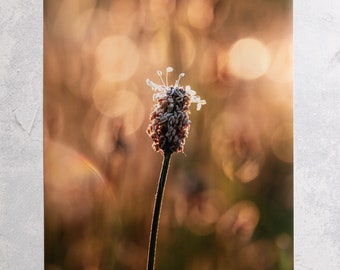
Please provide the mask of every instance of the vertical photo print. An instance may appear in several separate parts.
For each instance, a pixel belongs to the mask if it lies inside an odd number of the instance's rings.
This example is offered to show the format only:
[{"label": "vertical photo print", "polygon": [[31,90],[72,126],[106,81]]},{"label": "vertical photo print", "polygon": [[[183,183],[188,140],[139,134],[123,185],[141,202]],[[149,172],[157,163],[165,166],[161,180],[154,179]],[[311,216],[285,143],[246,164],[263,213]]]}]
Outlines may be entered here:
[{"label": "vertical photo print", "polygon": [[45,270],[293,270],[293,95],[292,60],[292,0],[44,0],[44,202]]}]

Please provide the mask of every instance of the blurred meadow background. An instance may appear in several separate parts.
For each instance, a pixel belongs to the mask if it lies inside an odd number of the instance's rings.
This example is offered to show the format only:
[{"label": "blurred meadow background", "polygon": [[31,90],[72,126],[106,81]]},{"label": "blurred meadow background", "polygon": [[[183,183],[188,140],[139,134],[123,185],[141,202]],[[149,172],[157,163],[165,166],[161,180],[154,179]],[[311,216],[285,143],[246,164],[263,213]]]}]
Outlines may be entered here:
[{"label": "blurred meadow background", "polygon": [[152,212],[162,156],[151,149],[152,142],[145,132],[153,105],[151,89],[145,83],[146,78],[159,83],[156,71],[171,66],[175,69],[168,81],[173,83],[181,71],[186,73],[180,85],[190,84],[207,103],[198,113],[193,105],[190,116],[192,123],[183,154],[173,154],[169,172],[160,222],[156,263],[156,269],[169,270],[255,270],[268,269],[293,270],[293,189],[292,48],[292,1],[286,0],[44,0],[44,106],[45,208],[45,270],[126,270],[138,270],[145,269]]}]

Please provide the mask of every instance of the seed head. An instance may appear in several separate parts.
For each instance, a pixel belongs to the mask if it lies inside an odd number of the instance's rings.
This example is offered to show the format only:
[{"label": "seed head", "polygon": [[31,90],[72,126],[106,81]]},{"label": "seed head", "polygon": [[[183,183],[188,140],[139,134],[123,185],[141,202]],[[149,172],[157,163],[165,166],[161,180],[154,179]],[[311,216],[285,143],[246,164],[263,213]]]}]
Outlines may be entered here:
[{"label": "seed head", "polygon": [[188,85],[184,88],[179,85],[180,79],[184,77],[184,73],[179,74],[179,76],[174,85],[168,85],[168,73],[173,71],[173,67],[167,67],[166,72],[165,83],[163,80],[161,71],[156,71],[161,80],[162,85],[157,84],[148,79],[146,81],[147,85],[151,87],[154,92],[153,99],[156,103],[150,116],[150,123],[147,129],[147,133],[153,141],[153,147],[155,151],[183,152],[185,141],[187,137],[190,126],[189,114],[189,107],[191,103],[197,103],[197,110],[200,110],[202,105],[206,104],[206,101],[201,99],[192,88]]}]

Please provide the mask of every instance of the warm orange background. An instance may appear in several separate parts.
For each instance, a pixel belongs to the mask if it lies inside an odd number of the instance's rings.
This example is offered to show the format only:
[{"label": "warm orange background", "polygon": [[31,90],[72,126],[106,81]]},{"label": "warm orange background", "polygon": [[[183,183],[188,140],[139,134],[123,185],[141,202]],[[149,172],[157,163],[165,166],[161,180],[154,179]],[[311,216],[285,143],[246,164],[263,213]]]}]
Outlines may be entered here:
[{"label": "warm orange background", "polygon": [[207,103],[198,113],[192,105],[190,134],[185,147],[185,154],[175,154],[172,158],[161,216],[157,254],[157,269],[168,270],[276,269],[292,270],[293,201],[292,44],[292,2],[284,0],[205,0],[169,1],[161,0],[120,1],[100,0],[44,0],[44,105],[45,187],[45,264],[47,270],[145,269],[152,209],[162,157],[151,149],[152,140],[145,133],[153,103],[151,90],[145,83],[146,78],[159,82],[155,71],[170,66],[175,67],[169,81],[173,83],[180,72],[186,72],[181,85],[190,84]]}]

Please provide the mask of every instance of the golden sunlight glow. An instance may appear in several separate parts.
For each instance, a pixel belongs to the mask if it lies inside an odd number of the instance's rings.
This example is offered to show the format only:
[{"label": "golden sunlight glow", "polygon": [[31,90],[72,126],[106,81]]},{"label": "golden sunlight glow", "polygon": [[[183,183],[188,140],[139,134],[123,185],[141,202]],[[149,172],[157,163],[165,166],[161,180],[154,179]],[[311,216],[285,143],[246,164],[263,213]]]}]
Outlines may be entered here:
[{"label": "golden sunlight glow", "polygon": [[278,158],[283,161],[288,163],[293,162],[293,125],[290,123],[286,123],[281,125],[277,128],[272,136],[271,143],[272,149],[277,158]]},{"label": "golden sunlight glow", "polygon": [[90,142],[94,145],[95,149],[100,151],[104,153],[110,153],[114,151],[116,146],[116,142],[117,132],[119,129],[118,125],[114,125],[114,121],[110,118],[104,116],[104,117],[98,119],[95,124],[94,128],[90,131],[89,130],[89,135],[91,140]]},{"label": "golden sunlight glow", "polygon": [[[270,240],[266,239],[260,239],[253,242],[243,247],[240,252],[240,255],[242,259],[242,263],[243,269],[273,269],[274,265],[277,260],[278,255],[277,250],[274,244]],[[286,268],[289,269],[294,269],[292,268]]]},{"label": "golden sunlight glow", "polygon": [[183,68],[185,69],[189,69],[193,63],[196,53],[196,45],[194,41],[193,36],[190,31],[183,27],[179,27],[181,28],[178,28],[178,39],[181,44],[181,50],[179,51],[182,62]]},{"label": "golden sunlight glow", "polygon": [[267,49],[263,43],[256,39],[251,38],[239,39],[230,49],[229,56],[229,68],[232,74],[242,79],[246,80],[250,80],[255,79],[265,74],[269,66],[270,62],[270,57],[269,53]]},{"label": "golden sunlight glow", "polygon": [[53,216],[61,218],[62,222],[66,224],[71,224],[80,222],[86,220],[91,216],[94,206],[99,199],[109,195],[104,176],[88,158],[73,148],[58,142],[50,141],[44,146],[48,151],[45,157],[45,164],[50,168],[46,174],[45,188],[47,197],[45,206],[54,207],[55,211],[53,212]]},{"label": "golden sunlight glow", "polygon": [[286,83],[292,81],[292,67],[293,63],[292,54],[292,48],[291,39],[283,39],[281,40],[276,40],[270,43],[268,46],[272,56],[271,62],[268,70],[266,74],[270,79],[280,83]]},{"label": "golden sunlight glow", "polygon": [[185,222],[189,230],[198,235],[206,235],[210,233],[214,228],[215,224],[220,217],[219,200],[218,192],[211,191],[207,192],[201,194],[200,201],[198,204],[195,204],[188,207],[188,211],[187,216]]},{"label": "golden sunlight glow", "polygon": [[135,95],[126,91],[122,90],[117,90],[115,85],[105,78],[101,78],[96,84],[93,90],[93,99],[96,106],[98,110],[108,117],[112,117],[119,116],[123,114],[131,108],[131,104],[135,100]]},{"label": "golden sunlight glow", "polygon": [[87,32],[90,24],[91,23],[91,19],[95,10],[93,9],[89,9],[77,16],[71,27],[72,32],[74,36],[74,39],[79,41],[83,40],[86,35]]},{"label": "golden sunlight glow", "polygon": [[250,201],[244,200],[237,203],[227,210],[220,218],[216,225],[216,229],[217,233],[223,236],[227,237],[234,234],[239,238],[245,241],[249,239],[252,235],[259,221],[260,215],[259,211],[256,205]]},{"label": "golden sunlight glow", "polygon": [[147,47],[146,57],[147,61],[148,61],[155,65],[160,66],[169,64],[172,60],[170,56],[173,55],[178,56],[184,70],[189,69],[192,65],[196,55],[196,45],[194,41],[193,36],[186,28],[182,27],[177,27],[173,33],[173,38],[176,42],[180,44],[180,50],[176,50],[176,46],[173,46],[170,42],[170,33],[166,31],[158,31],[154,34]]},{"label": "golden sunlight glow", "polygon": [[78,16],[82,13],[87,10],[92,10],[95,6],[95,0],[74,0],[72,1],[54,1],[59,3],[59,7],[53,27],[55,33],[65,38],[66,37],[72,39],[74,38],[74,34],[78,34],[72,28]]},{"label": "golden sunlight glow", "polygon": [[125,135],[129,135],[132,134],[137,131],[138,128],[140,128],[144,119],[145,113],[145,107],[142,101],[135,94],[135,99],[134,99],[130,110],[127,111],[123,116],[124,125],[124,129],[123,131]]},{"label": "golden sunlight glow", "polygon": [[146,47],[146,51],[145,55],[147,60],[153,64],[156,65],[165,65],[170,62],[170,58],[168,52],[169,41],[168,36],[164,31],[157,31],[152,37],[148,43]]},{"label": "golden sunlight glow", "polygon": [[214,13],[212,5],[211,6],[211,1],[203,0],[193,0],[195,1],[190,1],[190,3],[187,12],[188,19],[190,24],[194,27],[201,29],[208,27],[212,22],[214,17]]},{"label": "golden sunlight glow", "polygon": [[126,36],[120,35],[106,37],[102,40],[96,49],[96,63],[97,71],[103,76],[111,80],[116,81],[123,81],[129,79],[135,72],[138,66],[139,62],[139,53],[137,48],[133,41],[132,41]]},{"label": "golden sunlight glow", "polygon": [[251,181],[255,179],[258,175],[260,171],[260,167],[259,163],[255,160],[250,160],[243,163],[241,167],[241,168],[236,171],[236,176],[241,180],[239,181],[244,182],[246,183]]},{"label": "golden sunlight glow", "polygon": [[230,146],[232,145],[233,141],[233,136],[231,131],[223,120],[230,118],[228,114],[221,114],[217,119],[222,121],[215,121],[220,124],[215,126],[214,127],[211,133],[211,150],[214,154],[213,156],[217,164],[221,164],[225,167],[227,176],[231,176],[227,172],[231,172],[227,168],[231,169],[229,161],[233,151]]}]

